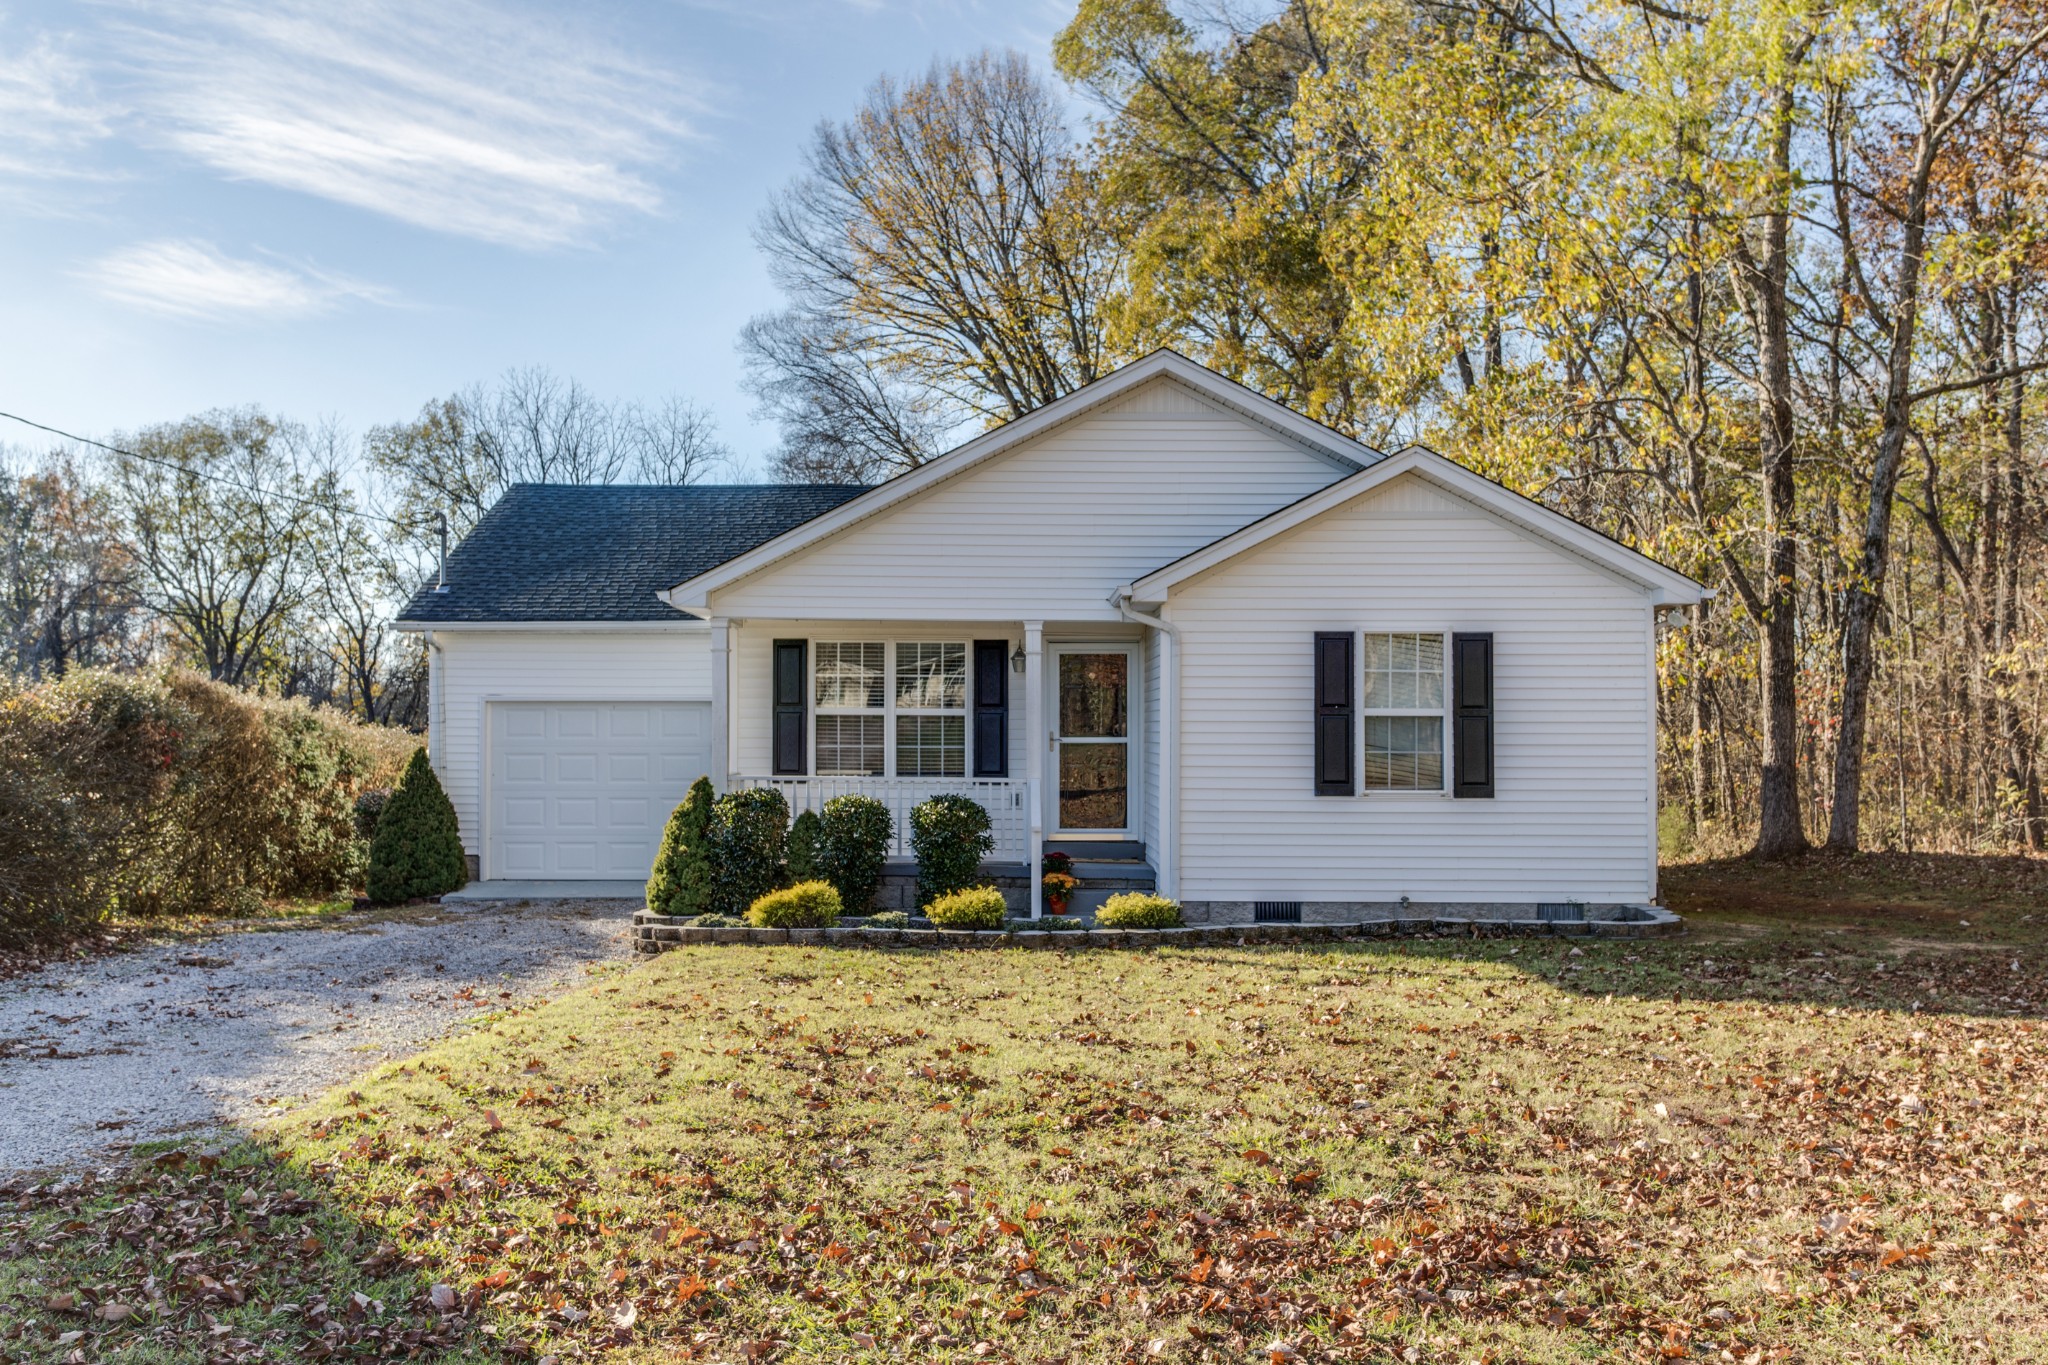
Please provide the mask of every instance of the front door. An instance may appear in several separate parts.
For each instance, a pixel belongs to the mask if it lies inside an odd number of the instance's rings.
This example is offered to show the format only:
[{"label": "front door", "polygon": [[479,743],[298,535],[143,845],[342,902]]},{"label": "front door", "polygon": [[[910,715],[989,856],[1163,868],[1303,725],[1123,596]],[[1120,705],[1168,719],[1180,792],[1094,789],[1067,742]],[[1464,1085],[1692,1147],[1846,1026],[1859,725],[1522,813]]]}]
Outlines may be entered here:
[{"label": "front door", "polygon": [[1057,801],[1056,824],[1060,833],[1130,834],[1132,825],[1131,794],[1132,758],[1132,684],[1136,652],[1126,647],[1059,648],[1055,652],[1054,738],[1056,746]]}]

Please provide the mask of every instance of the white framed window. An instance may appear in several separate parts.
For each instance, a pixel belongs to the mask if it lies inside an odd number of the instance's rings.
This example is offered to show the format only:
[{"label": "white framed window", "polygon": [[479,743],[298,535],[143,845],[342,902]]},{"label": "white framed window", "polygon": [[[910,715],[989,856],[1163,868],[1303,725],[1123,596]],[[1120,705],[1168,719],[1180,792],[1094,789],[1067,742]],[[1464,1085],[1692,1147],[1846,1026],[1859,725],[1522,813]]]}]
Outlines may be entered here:
[{"label": "white framed window", "polygon": [[967,769],[967,645],[963,642],[902,642],[813,640],[813,773],[818,776],[964,777]]},{"label": "white framed window", "polygon": [[880,776],[885,774],[886,677],[886,646],[880,642],[817,641],[813,643],[814,668],[813,699],[815,714],[814,774],[821,776]]},{"label": "white framed window", "polygon": [[1365,632],[1364,637],[1364,685],[1361,712],[1364,745],[1363,788],[1369,791],[1444,791],[1447,686],[1445,636],[1436,632]]},{"label": "white framed window", "polygon": [[966,775],[967,648],[963,642],[916,642],[895,644],[895,771],[897,776],[958,777]]}]

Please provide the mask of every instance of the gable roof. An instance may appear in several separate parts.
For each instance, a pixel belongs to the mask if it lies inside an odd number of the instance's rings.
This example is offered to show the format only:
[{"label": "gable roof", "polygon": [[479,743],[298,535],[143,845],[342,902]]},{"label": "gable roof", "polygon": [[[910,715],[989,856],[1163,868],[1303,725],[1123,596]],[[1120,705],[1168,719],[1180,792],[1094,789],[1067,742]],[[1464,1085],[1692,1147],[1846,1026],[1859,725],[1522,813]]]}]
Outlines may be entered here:
[{"label": "gable roof", "polygon": [[994,458],[1062,424],[1120,398],[1147,383],[1165,376],[1181,382],[1217,404],[1277,433],[1347,476],[1385,457],[1382,453],[1312,420],[1169,349],[1160,349],[1099,379],[961,445],[934,460],[866,490],[835,509],[698,574],[678,579],[664,598],[680,610],[705,615],[709,593],[805,549]]},{"label": "gable roof", "polygon": [[1591,562],[1652,592],[1654,605],[1691,605],[1712,594],[1695,580],[1579,522],[1488,479],[1423,446],[1410,446],[1363,470],[1304,497],[1117,590],[1116,599],[1152,603],[1163,601],[1174,586],[1215,568],[1245,552],[1412,472],[1475,504],[1526,533]]},{"label": "gable roof", "polygon": [[658,597],[659,592],[847,502],[864,491],[858,486],[690,486],[521,484],[510,487],[447,557],[447,591],[438,593],[432,580],[421,586],[400,614],[399,628],[423,629],[448,624],[687,621]]}]

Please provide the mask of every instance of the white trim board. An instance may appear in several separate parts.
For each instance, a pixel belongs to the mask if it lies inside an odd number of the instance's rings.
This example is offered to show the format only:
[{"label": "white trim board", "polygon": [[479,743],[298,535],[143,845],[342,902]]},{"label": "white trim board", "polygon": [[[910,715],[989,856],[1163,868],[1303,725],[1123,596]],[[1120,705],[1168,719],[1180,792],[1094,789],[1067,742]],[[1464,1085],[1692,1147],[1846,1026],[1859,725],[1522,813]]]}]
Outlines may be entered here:
[{"label": "white trim board", "polygon": [[1154,604],[1165,601],[1173,588],[1254,548],[1362,497],[1406,474],[1415,474],[1529,535],[1548,542],[1652,593],[1654,606],[1692,605],[1712,594],[1689,577],[1424,448],[1413,446],[1336,482],[1118,589],[1112,599]]}]

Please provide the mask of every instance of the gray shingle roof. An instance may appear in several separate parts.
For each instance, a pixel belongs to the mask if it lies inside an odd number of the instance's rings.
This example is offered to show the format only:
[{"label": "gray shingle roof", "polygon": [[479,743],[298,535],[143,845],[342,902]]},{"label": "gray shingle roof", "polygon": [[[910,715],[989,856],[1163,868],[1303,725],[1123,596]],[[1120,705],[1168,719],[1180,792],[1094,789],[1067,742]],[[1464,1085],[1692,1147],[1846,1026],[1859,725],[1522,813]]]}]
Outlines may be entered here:
[{"label": "gray shingle roof", "polygon": [[415,593],[400,619],[419,623],[687,620],[655,595],[849,500],[864,490],[854,486],[677,486],[519,484],[511,487],[449,555],[446,592],[436,593],[431,579]]}]

